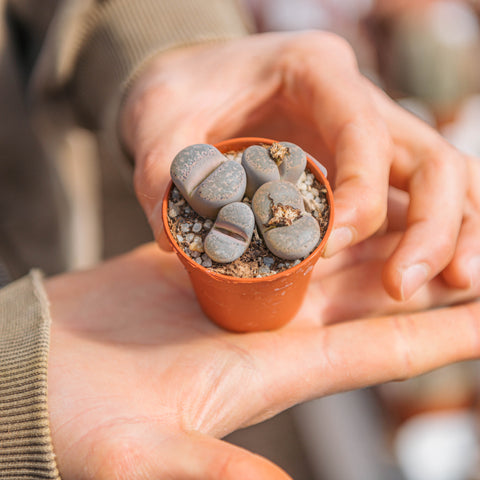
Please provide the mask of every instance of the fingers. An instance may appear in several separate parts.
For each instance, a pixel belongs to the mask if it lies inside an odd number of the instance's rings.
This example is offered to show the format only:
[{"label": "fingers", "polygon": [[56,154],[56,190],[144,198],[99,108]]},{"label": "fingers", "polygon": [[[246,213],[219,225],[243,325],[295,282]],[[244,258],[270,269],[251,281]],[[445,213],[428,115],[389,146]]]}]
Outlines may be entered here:
[{"label": "fingers", "polygon": [[344,321],[354,318],[358,318],[405,312],[414,312],[434,307],[453,304],[464,301],[470,300],[480,295],[480,288],[462,289],[452,289],[447,286],[440,275],[427,284],[420,288],[414,296],[403,302],[397,302],[391,296],[387,294],[380,280],[384,261],[372,260],[363,264],[353,266],[346,270],[338,272],[327,279],[320,280],[310,287],[316,291],[320,291],[328,300],[324,302],[321,311],[322,323],[327,324]]},{"label": "fingers", "polygon": [[457,247],[453,259],[443,272],[444,279],[451,285],[466,289],[475,287],[480,284],[480,222],[478,216],[473,217],[469,216],[464,220],[460,234],[457,243]]},{"label": "fingers", "polygon": [[[194,480],[292,480],[283,470],[265,458],[223,441],[195,432],[186,433],[168,427],[168,420],[124,417],[117,422],[100,427],[94,444],[86,448],[88,453],[86,464],[76,466],[76,471],[82,472],[81,478],[96,480],[119,478],[132,480],[171,479]],[[71,474],[70,470],[66,470],[62,474]],[[72,474],[68,478],[80,478]]]},{"label": "fingers", "polygon": [[[135,190],[139,201],[143,208],[154,234],[155,239],[162,249],[166,250],[170,250],[169,245],[164,233],[162,217],[162,202],[170,177],[170,164],[172,160],[179,151],[191,142],[193,137],[187,132],[183,131],[179,128],[175,135],[168,136],[149,150],[145,155],[139,155],[137,164],[135,168],[134,179]],[[200,137],[198,141],[192,143],[203,143]]]},{"label": "fingers", "polygon": [[465,256],[475,257],[472,238],[475,234],[479,208],[470,218],[467,193],[470,185],[475,185],[475,174],[469,166],[472,162],[442,139],[438,133],[391,101],[381,91],[371,88],[372,96],[378,109],[386,120],[396,146],[395,159],[392,165],[390,180],[393,185],[408,192],[410,197],[410,203],[404,238],[386,266],[384,273],[384,281],[387,291],[395,298],[401,300],[410,298],[417,289],[449,265],[444,277],[453,287],[464,288],[471,286],[471,277]]},{"label": "fingers", "polygon": [[391,316],[338,324],[327,327],[313,327],[309,329],[286,328],[277,332],[269,353],[261,356],[263,363],[259,363],[266,384],[265,392],[268,402],[276,404],[283,408],[301,401],[350,389],[359,388],[388,381],[406,379],[454,362],[477,358],[480,354],[480,303],[476,302],[466,305],[429,311],[416,314]]},{"label": "fingers", "polygon": [[443,273],[444,277],[449,284],[461,288],[471,288],[480,285],[480,191],[478,188],[480,181],[480,160],[473,158],[467,158],[469,186],[468,197],[466,211],[457,244],[456,250],[452,260]]},{"label": "fingers", "polygon": [[[186,480],[255,480],[259,479],[272,480],[292,480],[285,472],[268,460],[246,450],[223,441],[193,433],[183,435],[171,443],[168,447],[168,455],[158,454],[157,458],[161,469],[157,477],[147,477],[150,478],[180,478]],[[165,473],[165,463],[168,467]]]},{"label": "fingers", "polygon": [[454,254],[461,225],[465,203],[466,181],[462,157],[446,147],[442,150],[436,151],[425,159],[413,174],[409,182],[410,203],[408,211],[406,231],[398,247],[385,266],[384,277],[385,288],[395,299],[402,300],[410,298],[417,289],[436,275],[449,264]]},{"label": "fingers", "polygon": [[335,182],[335,219],[334,228],[325,248],[324,256],[329,257],[348,246],[357,243],[373,234],[381,227],[385,220],[387,209],[387,201],[391,155],[388,135],[383,125],[379,122],[358,122],[350,123],[343,127],[339,136],[336,148],[336,156],[337,172]]},{"label": "fingers", "polygon": [[296,327],[327,324],[370,316],[374,316],[404,312],[412,312],[473,299],[480,295],[480,284],[467,288],[453,288],[444,281],[442,276],[438,276],[422,287],[408,300],[401,302],[396,301],[385,291],[382,281],[382,272],[385,261],[397,247],[402,235],[401,231],[373,237],[335,256],[318,264],[312,277],[312,281],[301,312],[292,322]]},{"label": "fingers", "polygon": [[[353,267],[362,266],[370,262],[384,262],[387,257],[393,252],[398,244],[400,237],[400,233],[388,233],[386,234],[373,237],[340,252],[336,255],[330,258],[320,260],[316,265],[312,274],[312,281],[317,280],[322,283],[329,284],[331,279],[336,273],[347,274]],[[377,279],[373,275],[368,277]],[[331,297],[327,296],[329,302]],[[341,283],[339,286],[342,289]]]},{"label": "fingers", "polygon": [[290,47],[282,53],[281,63],[284,77],[284,98],[296,106],[295,111],[301,110],[305,116],[309,117],[322,136],[323,141],[335,156],[336,169],[335,184],[335,218],[334,229],[327,244],[324,255],[329,257],[346,247],[362,240],[375,233],[385,220],[390,166],[392,159],[392,143],[385,124],[376,110],[357,68],[351,48],[338,38],[324,34],[309,33],[292,40]]}]

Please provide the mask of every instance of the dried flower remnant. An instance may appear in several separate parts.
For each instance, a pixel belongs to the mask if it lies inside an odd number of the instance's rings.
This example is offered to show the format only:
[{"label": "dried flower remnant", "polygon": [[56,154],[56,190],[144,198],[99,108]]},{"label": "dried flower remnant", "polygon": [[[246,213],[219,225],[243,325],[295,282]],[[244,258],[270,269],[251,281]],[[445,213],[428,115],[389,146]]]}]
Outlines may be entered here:
[{"label": "dried flower remnant", "polygon": [[289,154],[290,152],[288,147],[276,142],[270,146],[269,151],[270,157],[274,160],[277,165],[278,166],[282,164],[285,158],[285,156]]},{"label": "dried flower remnant", "polygon": [[289,226],[293,224],[293,222],[302,216],[302,213],[300,209],[293,207],[289,205],[284,205],[281,203],[276,204],[272,204],[271,211],[272,217],[265,225],[265,227],[270,228],[285,226]]}]

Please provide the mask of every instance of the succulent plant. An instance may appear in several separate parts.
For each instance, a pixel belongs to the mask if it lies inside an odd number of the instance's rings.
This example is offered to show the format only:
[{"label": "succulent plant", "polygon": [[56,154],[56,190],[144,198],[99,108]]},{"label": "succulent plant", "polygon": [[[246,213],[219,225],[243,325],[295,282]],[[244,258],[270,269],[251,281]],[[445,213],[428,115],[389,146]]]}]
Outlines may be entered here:
[{"label": "succulent plant", "polygon": [[242,200],[246,186],[246,175],[244,169],[235,160],[226,160],[224,155],[219,152],[215,147],[207,144],[196,144],[185,148],[176,155],[172,163],[170,171],[172,180],[192,208],[201,216],[214,219],[222,207],[230,203]]},{"label": "succulent plant", "polygon": [[[211,259],[219,263],[232,262],[243,254],[250,244],[255,222],[269,250],[279,258],[293,260],[305,257],[317,246],[321,236],[318,221],[309,213],[305,211],[304,199],[295,185],[306,168],[306,155],[300,147],[288,142],[278,142],[269,146],[253,145],[243,151],[241,163],[228,159],[213,146],[205,144],[197,144],[185,148],[176,155],[171,166],[172,181],[195,212],[204,217],[216,220],[204,243],[205,251]],[[251,206],[241,201],[245,195],[251,200]]]}]

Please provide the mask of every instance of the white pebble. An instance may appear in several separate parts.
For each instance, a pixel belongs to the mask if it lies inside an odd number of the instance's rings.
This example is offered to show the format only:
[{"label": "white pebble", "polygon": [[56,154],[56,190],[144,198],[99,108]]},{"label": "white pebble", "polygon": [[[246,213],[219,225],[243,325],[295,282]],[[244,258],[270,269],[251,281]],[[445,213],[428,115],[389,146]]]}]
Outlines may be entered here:
[{"label": "white pebble", "polygon": [[312,200],[314,199],[314,195],[309,191],[308,191],[303,194],[304,198],[308,200]]},{"label": "white pebble", "polygon": [[203,226],[202,223],[198,222],[197,222],[193,225],[193,229],[192,227],[193,232],[198,233],[201,231]]},{"label": "white pebble", "polygon": [[189,243],[193,241],[195,236],[193,233],[188,233],[185,238],[188,243],[189,241]]},{"label": "white pebble", "polygon": [[182,235],[178,234],[177,237],[176,236],[178,242],[181,243],[184,241],[184,237]]},{"label": "white pebble", "polygon": [[264,265],[260,267],[258,271],[260,275],[269,275],[271,272],[270,268],[268,266]]},{"label": "white pebble", "polygon": [[204,252],[203,242],[200,236],[195,236],[193,240],[189,245],[190,250],[202,253]]},{"label": "white pebble", "polygon": [[180,213],[180,211],[178,207],[174,205],[168,210],[168,216],[171,218],[176,218]]},{"label": "white pebble", "polygon": [[199,256],[198,258],[195,258],[195,262],[200,265],[202,265],[202,260]]},{"label": "white pebble", "polygon": [[307,174],[306,176],[305,183],[308,187],[309,186],[313,185],[314,179],[314,175],[312,174]]},{"label": "white pebble", "polygon": [[184,223],[180,226],[180,230],[184,233],[185,233],[189,232],[191,228],[191,224],[187,223]]},{"label": "white pebble", "polygon": [[200,252],[196,251],[191,251],[191,255],[189,255],[193,258],[197,258],[201,256]]},{"label": "white pebble", "polygon": [[212,264],[213,264],[211,259],[207,254],[203,254],[202,257],[202,265],[208,268],[212,266]]},{"label": "white pebble", "polygon": [[171,193],[172,198],[176,201],[178,201],[181,197],[179,190],[175,187],[172,190],[172,195]]},{"label": "white pebble", "polygon": [[204,224],[204,228],[208,230],[213,226],[213,221],[210,219],[206,219],[208,220],[205,220]]},{"label": "white pebble", "polygon": [[264,257],[263,260],[264,265],[270,267],[274,264],[275,260],[271,257]]}]

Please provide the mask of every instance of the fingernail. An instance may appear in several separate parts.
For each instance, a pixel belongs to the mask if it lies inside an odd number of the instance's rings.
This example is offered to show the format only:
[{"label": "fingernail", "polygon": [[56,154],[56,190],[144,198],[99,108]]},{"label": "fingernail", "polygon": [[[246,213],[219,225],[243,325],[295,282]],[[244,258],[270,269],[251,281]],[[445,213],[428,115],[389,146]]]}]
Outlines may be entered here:
[{"label": "fingernail", "polygon": [[352,231],[350,227],[343,226],[333,230],[327,243],[323,255],[325,257],[330,257],[332,256],[344,248],[352,244],[353,240],[353,235]]},{"label": "fingernail", "polygon": [[423,285],[427,281],[429,277],[430,269],[428,265],[424,263],[420,263],[409,267],[402,273],[401,278],[401,298],[404,300],[409,299],[418,288]]},{"label": "fingernail", "polygon": [[470,277],[470,283],[471,287],[475,287],[479,284],[480,278],[480,256],[475,256],[470,259],[468,263],[468,270]]}]

